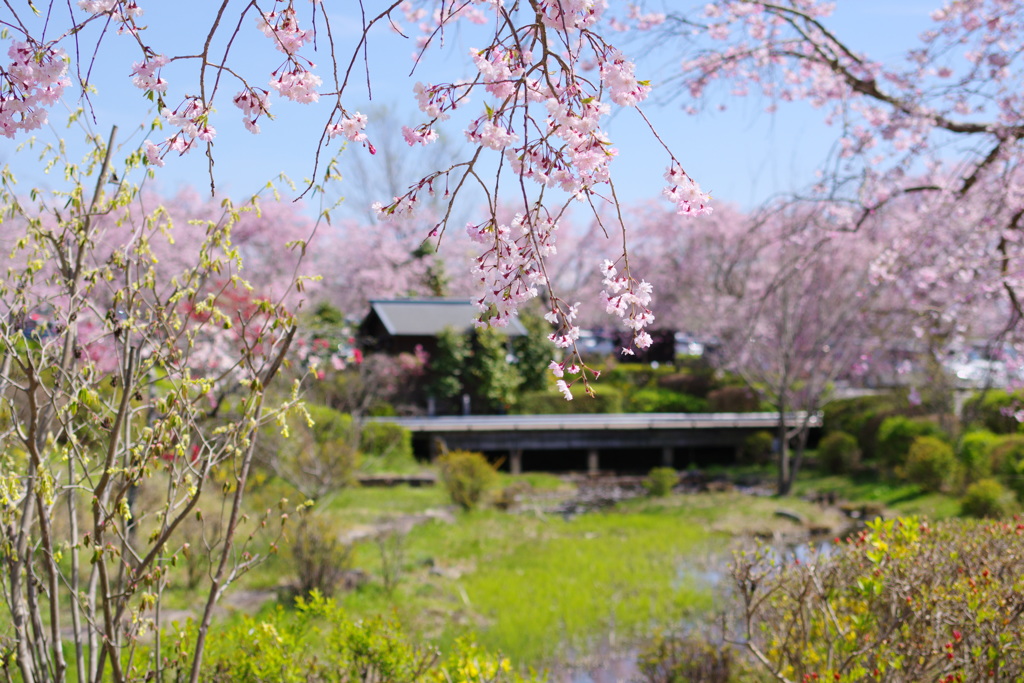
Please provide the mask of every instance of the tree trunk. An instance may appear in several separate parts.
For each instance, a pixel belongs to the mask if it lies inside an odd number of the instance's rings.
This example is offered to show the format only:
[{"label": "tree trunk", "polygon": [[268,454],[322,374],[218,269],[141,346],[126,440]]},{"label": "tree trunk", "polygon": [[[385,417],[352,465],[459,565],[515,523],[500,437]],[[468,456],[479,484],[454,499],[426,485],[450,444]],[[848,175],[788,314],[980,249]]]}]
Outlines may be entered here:
[{"label": "tree trunk", "polygon": [[778,451],[778,472],[777,495],[782,496],[788,495],[792,484],[791,467],[787,428],[785,422],[785,413],[783,408],[780,404],[779,420],[777,429]]}]

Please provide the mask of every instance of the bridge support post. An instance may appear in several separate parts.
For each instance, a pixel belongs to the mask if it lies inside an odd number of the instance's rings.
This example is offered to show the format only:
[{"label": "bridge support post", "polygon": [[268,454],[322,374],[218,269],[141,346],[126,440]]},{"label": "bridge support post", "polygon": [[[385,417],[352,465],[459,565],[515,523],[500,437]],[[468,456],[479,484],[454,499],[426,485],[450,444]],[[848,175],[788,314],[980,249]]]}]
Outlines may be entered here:
[{"label": "bridge support post", "polygon": [[510,473],[513,475],[518,475],[522,473],[522,449],[516,449],[511,451],[509,456],[510,460]]},{"label": "bridge support post", "polygon": [[595,475],[599,472],[599,457],[597,449],[589,449],[587,457],[587,466],[588,474]]},{"label": "bridge support post", "polygon": [[665,446],[662,450],[662,461],[661,463],[663,467],[674,467],[674,448],[671,446]]}]

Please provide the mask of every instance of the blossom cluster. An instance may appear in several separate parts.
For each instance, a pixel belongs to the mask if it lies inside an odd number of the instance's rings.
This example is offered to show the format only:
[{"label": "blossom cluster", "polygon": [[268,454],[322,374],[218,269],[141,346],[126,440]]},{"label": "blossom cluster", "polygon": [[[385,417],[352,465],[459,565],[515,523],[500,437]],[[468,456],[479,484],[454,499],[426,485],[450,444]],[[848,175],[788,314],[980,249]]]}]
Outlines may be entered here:
[{"label": "blossom cluster", "polygon": [[296,54],[304,44],[313,40],[315,33],[311,30],[303,30],[299,28],[299,24],[294,7],[290,6],[280,12],[261,13],[257,20],[258,27],[267,37],[273,40],[277,49],[290,56]]},{"label": "blossom cluster", "polygon": [[631,107],[646,99],[650,89],[649,83],[637,81],[634,72],[634,64],[630,61],[618,50],[612,50],[609,54],[608,59],[602,62],[600,70],[601,78],[608,87],[612,101],[621,106]]},{"label": "blossom cluster", "polygon": [[[553,296],[550,300],[551,309],[543,316],[546,321],[556,327],[558,331],[550,334],[548,338],[557,348],[570,350],[568,359],[560,361],[552,360],[548,367],[556,379],[556,386],[566,400],[572,400],[571,386],[581,379],[588,394],[593,395],[587,379],[588,369],[595,378],[601,373],[589,369],[583,362],[576,344],[580,337],[580,329],[577,323],[580,302],[569,305]],[[566,380],[565,375],[569,375],[572,379]]]},{"label": "blossom cluster", "polygon": [[482,285],[483,294],[474,301],[481,314],[481,322],[496,327],[507,327],[512,317],[518,315],[518,306],[538,295],[538,286],[547,282],[542,268],[544,259],[556,253],[555,240],[558,223],[548,218],[542,218],[535,212],[525,214],[517,214],[509,224],[499,224],[495,221],[467,225],[467,232],[473,241],[488,247],[475,263],[473,273]]},{"label": "blossom cluster", "polygon": [[162,93],[166,92],[168,86],[167,81],[158,74],[158,70],[169,62],[168,57],[161,55],[155,55],[141,62],[134,63],[132,73],[132,81],[135,86],[141,90]]},{"label": "blossom cluster", "polygon": [[[602,283],[605,288],[601,293],[606,312],[615,315],[621,319],[625,328],[631,331],[633,338],[632,344],[641,349],[649,348],[653,340],[646,330],[656,318],[649,307],[652,298],[653,286],[645,281],[638,282],[626,272],[620,275],[614,263],[608,259],[601,264]],[[632,356],[634,352],[631,346],[622,348],[622,353]]]},{"label": "blossom cluster", "polygon": [[196,140],[210,144],[216,135],[216,130],[209,123],[210,107],[206,105],[197,97],[190,97],[174,110],[165,107],[162,112],[163,118],[171,125],[180,129],[177,133],[167,138],[163,143],[157,144],[147,139],[144,144],[144,151],[149,164],[160,167],[164,165],[163,156],[171,150],[184,155],[194,147]]},{"label": "blossom cluster", "polygon": [[518,141],[519,137],[516,133],[512,132],[511,127],[488,120],[482,121],[478,119],[466,130],[465,134],[468,141],[495,150],[502,150]]},{"label": "blossom cluster", "polygon": [[317,89],[322,83],[322,79],[307,68],[295,65],[290,68],[273,72],[270,86],[282,96],[298,103],[307,104],[314,103],[319,100],[319,93]]},{"label": "blossom cluster", "polygon": [[47,122],[47,108],[59,100],[65,87],[70,84],[67,74],[66,55],[62,49],[35,45],[29,42],[14,41],[7,52],[11,60],[4,71],[0,71],[0,131],[5,137],[12,138],[19,132],[38,129]]},{"label": "blossom cluster", "polygon": [[597,23],[607,8],[607,0],[541,0],[536,4],[542,13],[542,19],[545,25],[557,29],[582,29],[590,27]]},{"label": "blossom cluster", "polygon": [[548,367],[556,378],[556,387],[563,395],[566,400],[572,400],[573,396],[571,392],[571,384],[574,380],[567,382],[564,378],[566,374],[572,376],[581,374],[582,367],[574,361],[568,362],[559,362],[552,360]]},{"label": "blossom cluster", "polygon": [[686,174],[678,164],[674,163],[664,175],[669,184],[664,191],[665,196],[676,205],[678,214],[689,216],[707,215],[713,212],[710,203],[710,195],[702,191],[698,184]]},{"label": "blossom cluster", "polygon": [[269,92],[265,90],[260,90],[249,88],[236,94],[232,101],[243,113],[243,123],[248,131],[257,135],[260,131],[258,123],[259,117],[265,114],[269,116]]},{"label": "blossom cluster", "polygon": [[357,112],[351,116],[341,118],[340,123],[329,125],[328,134],[331,138],[342,136],[351,141],[368,144],[368,140],[367,136],[364,132],[368,120],[366,115]]},{"label": "blossom cluster", "polygon": [[439,138],[437,132],[428,124],[422,124],[414,128],[407,126],[402,126],[402,134],[405,141],[411,146],[418,144],[424,146],[436,141]]},{"label": "blossom cluster", "polygon": [[85,11],[93,15],[108,14],[115,23],[119,24],[118,33],[124,33],[137,34],[138,29],[134,24],[134,19],[142,15],[143,11],[134,0],[79,0],[78,6]]}]

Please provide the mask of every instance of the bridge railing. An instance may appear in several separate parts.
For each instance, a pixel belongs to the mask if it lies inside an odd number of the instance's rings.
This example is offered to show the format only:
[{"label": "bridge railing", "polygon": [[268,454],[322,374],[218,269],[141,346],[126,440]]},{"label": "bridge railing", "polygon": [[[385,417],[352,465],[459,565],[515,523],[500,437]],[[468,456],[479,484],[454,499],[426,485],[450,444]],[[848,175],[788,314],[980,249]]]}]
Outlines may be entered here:
[{"label": "bridge railing", "polygon": [[[773,429],[779,425],[779,414],[775,412],[752,413],[638,413],[616,414],[526,415],[484,415],[417,417],[389,417],[367,418],[372,421],[388,422],[400,425],[414,432],[526,431],[590,430],[731,429]],[[799,411],[784,414],[786,427],[794,427],[805,423],[812,428],[822,427],[822,412],[810,413]]]}]

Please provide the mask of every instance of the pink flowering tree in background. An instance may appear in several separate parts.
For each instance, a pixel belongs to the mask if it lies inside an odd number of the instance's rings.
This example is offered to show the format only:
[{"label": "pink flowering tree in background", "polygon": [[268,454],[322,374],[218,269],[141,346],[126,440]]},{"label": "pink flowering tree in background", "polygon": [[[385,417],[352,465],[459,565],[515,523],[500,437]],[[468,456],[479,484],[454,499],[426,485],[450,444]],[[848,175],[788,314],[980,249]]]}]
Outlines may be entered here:
[{"label": "pink flowering tree in background", "polygon": [[[629,206],[623,209],[634,245],[630,259],[649,276],[660,296],[657,307],[658,325],[694,333],[715,340],[714,363],[739,375],[780,413],[804,411],[805,419],[790,427],[780,418],[776,440],[779,445],[779,494],[788,493],[800,467],[812,416],[830,399],[836,380],[854,378],[863,371],[862,364],[893,340],[889,333],[900,326],[906,330],[924,307],[910,304],[894,306],[904,295],[897,287],[907,272],[916,272],[921,262],[909,260],[900,266],[883,260],[893,239],[888,223],[873,223],[856,232],[835,227],[830,205],[804,202],[746,214],[728,206],[719,207],[713,215],[694,224],[656,205]],[[890,278],[880,275],[884,266],[890,266]],[[581,291],[593,290],[597,283],[589,282]]]},{"label": "pink flowering tree in background", "polygon": [[[856,373],[859,361],[890,340],[888,330],[897,322],[906,322],[879,307],[881,284],[872,277],[871,267],[879,248],[876,234],[830,230],[818,222],[828,211],[815,212],[808,206],[796,210],[775,212],[746,222],[746,232],[738,237],[704,286],[708,299],[716,301],[714,332],[721,343],[720,362],[742,376],[780,415],[776,438],[778,453],[778,494],[788,494],[800,468],[812,417],[829,400],[836,381]],[[782,415],[792,411],[803,411],[803,419],[788,427]]]},{"label": "pink flowering tree in background", "polygon": [[438,252],[430,241],[424,242],[423,234],[413,229],[400,230],[351,219],[336,220],[318,236],[314,257],[321,267],[320,294],[342,310],[347,316],[362,317],[369,311],[369,300],[412,296],[417,297],[449,296],[467,298],[476,291],[470,272],[474,258],[463,241],[455,242]]},{"label": "pink flowering tree in background", "polygon": [[[617,235],[618,239],[630,239],[630,263],[651,282],[656,293],[655,310],[657,327],[713,335],[720,325],[720,295],[728,295],[733,270],[740,262],[735,253],[750,228],[752,218],[731,205],[723,204],[716,207],[714,214],[694,222],[659,202],[651,201],[624,207],[623,212],[628,228],[628,235]],[[598,243],[599,227],[594,223],[588,241]],[[594,288],[596,278],[592,278],[590,287]]]},{"label": "pink flowering tree in background", "polygon": [[[741,0],[716,0],[690,13],[674,8],[659,26],[646,26],[680,45],[681,67],[669,80],[677,86],[684,109],[695,112],[720,99],[718,94],[760,96],[769,111],[786,108],[788,102],[802,100],[821,110],[824,120],[836,128],[836,143],[829,157],[823,160],[821,177],[801,195],[803,199],[828,202],[829,229],[858,230],[869,224],[888,223],[894,242],[879,263],[877,274],[908,294],[922,316],[919,324],[944,334],[981,300],[988,310],[1002,310],[1002,331],[1019,342],[1020,299],[1020,235],[1024,213],[1021,172],[1024,125],[1020,86],[1024,18],[1017,4],[1003,0],[955,0],[936,7],[929,26],[902,60],[880,61],[844,40],[843,27],[832,19],[834,3],[815,0],[786,0],[770,3]],[[911,213],[910,225],[897,227]],[[970,333],[964,328],[952,337]]]}]

